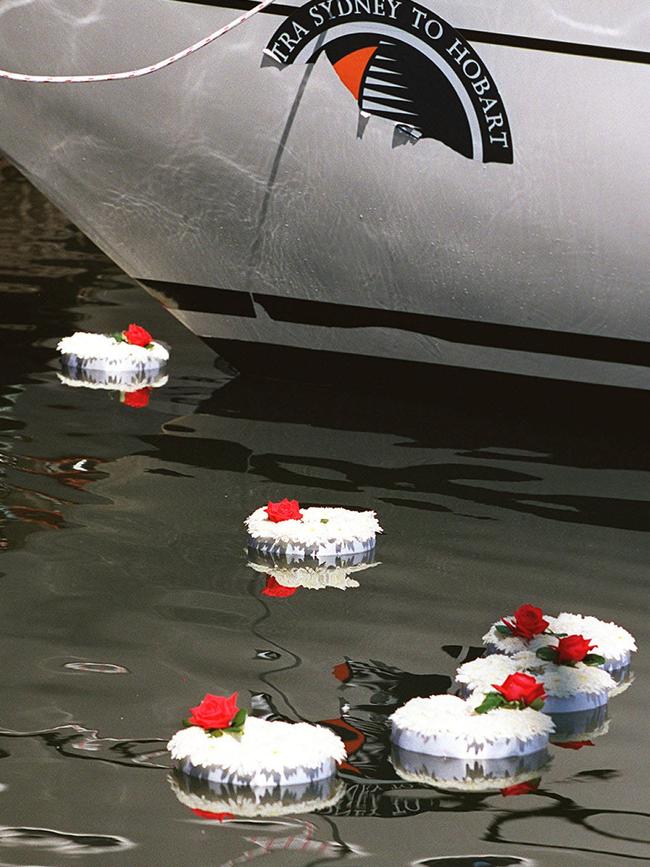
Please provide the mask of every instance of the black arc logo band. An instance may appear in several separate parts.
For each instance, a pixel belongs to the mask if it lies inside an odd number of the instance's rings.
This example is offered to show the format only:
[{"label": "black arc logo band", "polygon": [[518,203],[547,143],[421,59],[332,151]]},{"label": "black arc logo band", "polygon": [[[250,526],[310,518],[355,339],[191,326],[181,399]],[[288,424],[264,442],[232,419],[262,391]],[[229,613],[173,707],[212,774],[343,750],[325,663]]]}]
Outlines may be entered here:
[{"label": "black arc logo band", "polygon": [[413,132],[413,138],[435,138],[469,158],[484,162],[513,163],[513,147],[509,121],[499,90],[485,64],[471,45],[459,32],[432,11],[417,3],[405,0],[313,0],[294,11],[276,31],[264,51],[279,64],[312,63],[325,52],[342,82],[355,98],[362,112],[388,119]]}]

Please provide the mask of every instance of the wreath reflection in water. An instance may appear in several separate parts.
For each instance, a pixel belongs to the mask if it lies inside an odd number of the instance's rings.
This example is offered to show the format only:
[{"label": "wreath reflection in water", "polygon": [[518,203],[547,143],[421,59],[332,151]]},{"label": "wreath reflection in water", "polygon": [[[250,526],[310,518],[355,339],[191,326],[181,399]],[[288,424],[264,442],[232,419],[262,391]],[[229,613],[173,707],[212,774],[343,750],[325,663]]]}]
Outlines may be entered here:
[{"label": "wreath reflection in water", "polygon": [[610,724],[607,713],[607,706],[601,706],[596,708],[568,713],[553,713],[552,717],[555,727],[555,732],[551,735],[550,740],[553,745],[570,749],[579,749],[585,746],[593,746],[593,740],[608,733]]},{"label": "wreath reflection in water", "polygon": [[67,387],[119,393],[121,403],[132,408],[142,408],[148,405],[152,390],[164,387],[168,381],[168,376],[158,370],[145,372],[125,371],[108,371],[86,370],[82,368],[67,369],[65,373],[57,373],[59,381]]},{"label": "wreath reflection in water", "polygon": [[405,781],[429,785],[446,790],[471,793],[499,791],[537,779],[550,764],[550,756],[546,749],[527,754],[496,759],[440,757],[420,753],[416,753],[393,746],[391,760],[398,776]]},{"label": "wreath reflection in water", "polygon": [[189,776],[179,770],[174,770],[168,778],[172,790],[181,803],[202,817],[220,820],[225,816],[229,818],[266,818],[308,813],[321,809],[332,808],[340,801],[345,789],[343,782],[333,777],[301,785],[285,786],[263,789],[222,784]]},{"label": "wreath reflection in water", "polygon": [[298,589],[317,590],[332,588],[341,590],[354,589],[360,586],[359,582],[350,576],[381,564],[374,559],[374,550],[348,555],[325,557],[318,559],[289,557],[280,555],[274,556],[252,548],[248,552],[248,567],[267,577],[267,583],[262,593],[268,596],[293,595]]}]

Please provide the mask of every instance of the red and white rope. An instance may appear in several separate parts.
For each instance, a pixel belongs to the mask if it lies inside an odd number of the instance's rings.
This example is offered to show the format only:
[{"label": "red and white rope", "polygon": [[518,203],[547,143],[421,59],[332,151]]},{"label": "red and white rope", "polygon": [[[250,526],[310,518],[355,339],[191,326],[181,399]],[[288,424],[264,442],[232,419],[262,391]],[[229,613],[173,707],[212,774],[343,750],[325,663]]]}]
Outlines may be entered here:
[{"label": "red and white rope", "polygon": [[31,83],[52,84],[70,84],[93,83],[138,78],[154,73],[183,59],[205,47],[257,14],[270,5],[275,0],[262,0],[257,5],[201,40],[171,56],[151,65],[137,69],[127,71],[94,75],[74,75],[70,76],[54,75],[32,75],[12,72],[0,69],[0,79]]}]

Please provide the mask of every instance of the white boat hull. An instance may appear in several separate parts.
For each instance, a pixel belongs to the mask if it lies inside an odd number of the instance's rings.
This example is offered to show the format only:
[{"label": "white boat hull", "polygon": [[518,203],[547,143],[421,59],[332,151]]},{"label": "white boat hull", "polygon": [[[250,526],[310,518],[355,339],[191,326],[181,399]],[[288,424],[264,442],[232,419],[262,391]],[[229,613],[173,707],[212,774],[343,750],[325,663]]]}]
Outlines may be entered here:
[{"label": "white boat hull", "polygon": [[[451,24],[473,48],[498,87],[510,128],[513,163],[482,163],[430,137],[414,141],[386,117],[364,117],[327,57],[277,68],[262,52],[287,16],[287,6],[260,14],[210,47],[164,71],[138,80],[89,85],[33,85],[0,80],[0,149],[128,273],[156,293],[182,322],[225,354],[241,355],[249,343],[323,354],[323,362],[340,354],[489,370],[636,388],[650,388],[649,362],[650,184],[647,117],[650,112],[650,11],[645,2],[575,1],[570,16],[554,4],[436,0],[425,5]],[[135,68],[174,52],[235,17],[241,9],[166,0],[35,0],[0,7],[0,65],[26,72],[81,73]]]}]

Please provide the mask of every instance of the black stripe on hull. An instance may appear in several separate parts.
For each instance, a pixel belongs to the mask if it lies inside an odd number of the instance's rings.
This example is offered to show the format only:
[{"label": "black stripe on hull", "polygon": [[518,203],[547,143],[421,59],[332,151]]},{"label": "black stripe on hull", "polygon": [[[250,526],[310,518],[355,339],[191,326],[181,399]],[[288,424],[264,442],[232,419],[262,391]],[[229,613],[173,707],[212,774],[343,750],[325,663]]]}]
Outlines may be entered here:
[{"label": "black stripe on hull", "polygon": [[250,293],[216,288],[149,280],[137,280],[141,285],[152,291],[165,306],[173,306],[185,311],[212,313],[250,318],[256,318],[256,313]]},{"label": "black stripe on hull", "polygon": [[650,343],[641,341],[507,325],[431,315],[285,297],[146,280],[139,280],[141,284],[174,301],[180,310],[255,318],[254,302],[260,305],[271,319],[279,322],[342,329],[386,328],[404,331],[459,344],[550,355],[568,358],[650,367]]},{"label": "black stripe on hull", "polygon": [[[638,50],[586,44],[517,35],[460,28],[455,28],[467,41],[538,51],[624,62],[650,64],[650,52]],[[250,10],[257,4],[257,0],[175,0],[175,2],[186,2],[203,5],[236,10]],[[285,4],[272,4],[260,13],[286,17],[290,16],[298,7]]]},{"label": "black stripe on hull", "polygon": [[234,367],[239,373],[255,379],[286,382],[307,383],[345,391],[361,389],[381,397],[389,394],[405,400],[429,403],[454,398],[474,407],[484,403],[494,407],[494,401],[503,399],[509,404],[535,405],[546,413],[550,405],[557,409],[560,400],[567,411],[581,412],[583,406],[598,405],[602,414],[602,401],[607,399],[609,410],[613,412],[624,409],[635,417],[647,403],[647,390],[537,377],[526,375],[474,369],[431,363],[417,362],[271,344],[220,338],[200,337],[215,353]]}]

